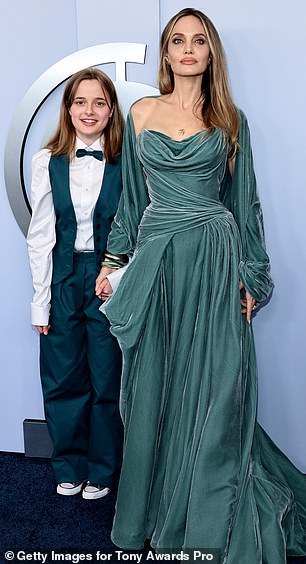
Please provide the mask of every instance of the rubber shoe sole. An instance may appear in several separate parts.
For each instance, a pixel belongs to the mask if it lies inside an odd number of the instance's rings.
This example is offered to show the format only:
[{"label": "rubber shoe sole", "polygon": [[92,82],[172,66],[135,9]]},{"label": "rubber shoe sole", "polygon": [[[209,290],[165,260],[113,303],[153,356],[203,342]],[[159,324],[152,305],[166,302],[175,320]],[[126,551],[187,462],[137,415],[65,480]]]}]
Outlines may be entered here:
[{"label": "rubber shoe sole", "polygon": [[81,481],[81,482],[72,483],[68,482],[64,482],[57,485],[57,493],[64,496],[72,496],[77,494],[81,492],[84,482],[85,481]]},{"label": "rubber shoe sole", "polygon": [[108,487],[102,488],[90,485],[88,485],[83,489],[82,494],[83,499],[91,500],[105,497],[111,490]]}]

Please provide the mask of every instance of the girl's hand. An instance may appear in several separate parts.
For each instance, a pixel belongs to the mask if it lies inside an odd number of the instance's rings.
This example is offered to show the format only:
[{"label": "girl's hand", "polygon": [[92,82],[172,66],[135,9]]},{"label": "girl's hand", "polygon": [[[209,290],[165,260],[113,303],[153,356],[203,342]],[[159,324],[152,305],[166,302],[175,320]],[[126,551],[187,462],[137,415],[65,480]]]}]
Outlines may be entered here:
[{"label": "girl's hand", "polygon": [[102,282],[101,287],[101,292],[100,296],[99,296],[102,301],[106,301],[109,298],[113,291],[112,287],[108,279],[107,278]]},{"label": "girl's hand", "polygon": [[107,278],[105,277],[107,276],[115,270],[114,268],[110,268],[105,266],[103,266],[96,280],[95,291],[96,295],[102,300],[105,301],[109,296],[112,292],[112,288]]},{"label": "girl's hand", "polygon": [[241,311],[242,313],[246,313],[246,320],[250,325],[252,312],[256,309],[256,304],[255,300],[243,286],[241,282],[240,283],[240,289],[244,289],[245,291],[245,299],[241,299],[240,301],[243,308]]},{"label": "girl's hand", "polygon": [[42,326],[34,325],[34,326],[40,334],[48,335],[49,329],[50,329],[50,325],[46,326]]}]

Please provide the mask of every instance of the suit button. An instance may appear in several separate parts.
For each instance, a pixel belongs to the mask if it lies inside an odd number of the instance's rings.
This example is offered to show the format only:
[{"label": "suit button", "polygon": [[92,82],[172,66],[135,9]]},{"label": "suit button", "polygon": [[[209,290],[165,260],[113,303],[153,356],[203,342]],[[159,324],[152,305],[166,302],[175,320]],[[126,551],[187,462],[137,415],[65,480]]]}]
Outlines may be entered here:
[{"label": "suit button", "polygon": [[101,216],[101,212],[98,212],[97,214],[97,218],[100,218]]},{"label": "suit button", "polygon": [[98,225],[97,223],[96,228],[98,231],[101,227],[101,225],[99,224]]},{"label": "suit button", "polygon": [[97,238],[96,236],[96,240],[98,243],[101,239],[101,238],[99,235]]}]

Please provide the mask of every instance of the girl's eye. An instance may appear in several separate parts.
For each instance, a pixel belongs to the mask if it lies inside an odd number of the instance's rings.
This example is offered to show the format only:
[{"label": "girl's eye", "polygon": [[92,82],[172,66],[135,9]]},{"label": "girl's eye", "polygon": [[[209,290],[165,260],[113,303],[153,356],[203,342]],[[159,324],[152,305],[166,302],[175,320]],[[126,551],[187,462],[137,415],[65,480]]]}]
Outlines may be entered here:
[{"label": "girl's eye", "polygon": [[173,42],[175,45],[180,44],[182,43],[182,39],[178,38],[174,38],[173,41]]},{"label": "girl's eye", "polygon": [[76,100],[73,102],[77,105],[83,105],[84,103],[84,101],[82,100]]},{"label": "girl's eye", "polygon": [[102,107],[106,105],[106,103],[102,101],[97,101],[96,104],[98,107]]},{"label": "girl's eye", "polygon": [[195,42],[200,45],[202,45],[206,44],[206,40],[202,38],[197,38]]}]

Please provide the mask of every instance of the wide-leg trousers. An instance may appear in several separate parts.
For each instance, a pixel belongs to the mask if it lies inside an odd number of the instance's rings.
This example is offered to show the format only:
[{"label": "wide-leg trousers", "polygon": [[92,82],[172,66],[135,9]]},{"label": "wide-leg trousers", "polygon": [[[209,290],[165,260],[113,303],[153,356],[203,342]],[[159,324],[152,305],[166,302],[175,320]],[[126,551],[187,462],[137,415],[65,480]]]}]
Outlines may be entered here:
[{"label": "wide-leg trousers", "polygon": [[110,333],[108,319],[98,310],[101,303],[94,293],[97,266],[95,253],[74,253],[74,266],[72,274],[61,283],[52,285],[50,320],[51,327],[47,336],[41,335],[40,344],[40,367],[46,419],[54,448],[52,462],[57,482],[89,480],[100,485],[111,487],[116,483],[121,464],[123,432],[119,409],[119,398],[121,367],[121,353],[116,340]]}]

